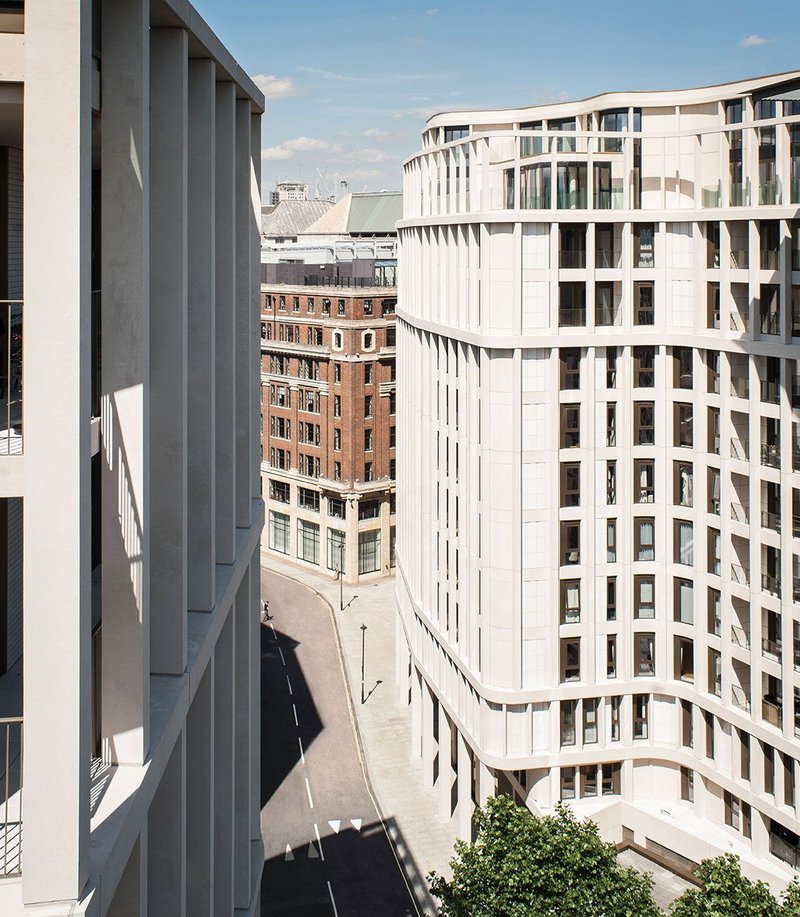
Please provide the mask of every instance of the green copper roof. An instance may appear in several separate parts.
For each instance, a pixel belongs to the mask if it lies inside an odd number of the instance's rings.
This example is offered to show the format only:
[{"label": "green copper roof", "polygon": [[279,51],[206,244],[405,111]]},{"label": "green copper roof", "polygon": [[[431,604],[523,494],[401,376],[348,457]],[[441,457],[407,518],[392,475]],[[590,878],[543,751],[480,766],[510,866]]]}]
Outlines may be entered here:
[{"label": "green copper roof", "polygon": [[383,193],[353,193],[350,208],[347,227],[347,233],[366,234],[384,234],[396,232],[395,224],[402,218],[402,194],[398,192],[385,192]]}]

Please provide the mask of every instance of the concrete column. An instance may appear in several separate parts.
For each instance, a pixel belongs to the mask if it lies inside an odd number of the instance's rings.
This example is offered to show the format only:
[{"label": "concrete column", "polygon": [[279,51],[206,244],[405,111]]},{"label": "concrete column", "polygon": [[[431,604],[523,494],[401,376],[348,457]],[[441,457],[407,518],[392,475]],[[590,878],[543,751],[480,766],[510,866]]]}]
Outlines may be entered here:
[{"label": "concrete column", "polygon": [[260,615],[262,610],[260,568],[260,544],[252,555],[250,566],[250,599],[249,622],[251,692],[249,700],[251,757],[250,764],[251,789],[250,810],[251,840],[261,840],[260,812],[261,762],[261,634]]},{"label": "concrete column", "polygon": [[149,56],[149,3],[139,0],[104,0],[102,22],[104,72],[103,85],[101,255],[101,350],[102,354],[101,405],[102,653],[102,728],[104,758],[114,764],[142,764],[149,751],[149,587],[149,483],[146,471],[149,461]]},{"label": "concrete column", "polygon": [[181,675],[186,667],[187,587],[187,262],[188,34],[182,29],[152,29],[151,34],[150,177],[152,217],[150,239],[150,363],[151,609],[151,673]]},{"label": "concrete column", "polygon": [[24,843],[22,853],[22,897],[24,904],[77,899],[87,879],[89,862],[90,581],[90,415],[91,17],[89,5],[44,0],[26,11],[24,154],[24,344],[25,352],[24,437],[25,467],[36,486],[26,488],[24,504]]},{"label": "concrete column", "polygon": [[216,71],[214,62],[206,59],[191,59],[188,66],[189,146],[192,152],[188,165],[188,539],[188,608],[200,611],[211,611],[215,603],[215,426],[215,351],[214,347],[215,301],[215,131]]},{"label": "concrete column", "polygon": [[434,786],[434,760],[436,752],[436,747],[434,739],[434,701],[426,682],[422,678],[421,691],[421,741],[423,786]]},{"label": "concrete column", "polygon": [[147,917],[147,894],[146,849],[147,841],[146,832],[142,832],[136,840],[107,912],[107,917]]},{"label": "concrete column", "polygon": [[187,880],[186,897],[188,914],[211,917],[214,913],[214,780],[214,662],[211,658],[192,701],[187,720],[186,789],[186,836]]},{"label": "concrete column", "polygon": [[148,815],[147,898],[147,917],[184,917],[186,910],[186,809],[185,782],[186,752],[185,735],[183,730],[178,737],[150,807]]},{"label": "concrete column", "polygon": [[422,689],[420,676],[416,667],[412,665],[411,680],[411,752],[412,761],[420,758],[422,751]]},{"label": "concrete column", "polygon": [[470,748],[459,730],[457,737],[457,781],[458,801],[457,806],[458,828],[458,834],[464,841],[470,841],[472,833],[472,815],[474,808],[472,797],[473,769],[473,758]]},{"label": "concrete column", "polygon": [[478,759],[476,761],[478,785],[478,804],[482,806],[485,805],[489,798],[495,795],[496,787],[496,783],[495,776],[492,770],[486,766],[483,762]]},{"label": "concrete column", "polygon": [[452,756],[452,728],[451,723],[441,701],[438,706],[438,748],[439,762],[437,783],[439,815],[443,820],[449,820],[452,816],[452,795],[453,779]]},{"label": "concrete column", "polygon": [[252,425],[251,399],[256,394],[251,390],[253,376],[251,369],[252,349],[252,323],[253,307],[251,266],[252,176],[250,101],[237,99],[235,110],[236,143],[235,148],[235,200],[236,210],[235,233],[235,418],[236,423],[235,458],[235,484],[236,526],[249,527],[251,523],[252,453],[251,429]]},{"label": "concrete column", "polygon": [[251,615],[250,568],[244,574],[237,591],[234,609],[234,695],[235,699],[234,720],[235,743],[234,824],[233,848],[234,852],[234,903],[236,908],[245,908],[249,905],[251,888],[250,824],[251,790],[251,740],[250,701],[251,697],[250,648],[250,621]]},{"label": "concrete column", "polygon": [[219,635],[214,654],[214,822],[214,914],[230,914],[233,910],[233,814],[234,792],[234,705],[233,670],[234,628],[233,609],[230,609]]},{"label": "concrete column", "polygon": [[261,296],[261,120],[261,114],[250,114],[250,200],[249,223],[250,252],[251,346],[250,364],[251,378],[251,497],[261,494],[261,345],[260,330]]},{"label": "concrete column", "polygon": [[216,557],[218,563],[234,564],[236,552],[235,483],[235,318],[236,209],[235,176],[236,123],[235,119],[236,89],[232,82],[216,83],[215,130],[216,161],[215,166],[215,427],[215,515]]}]

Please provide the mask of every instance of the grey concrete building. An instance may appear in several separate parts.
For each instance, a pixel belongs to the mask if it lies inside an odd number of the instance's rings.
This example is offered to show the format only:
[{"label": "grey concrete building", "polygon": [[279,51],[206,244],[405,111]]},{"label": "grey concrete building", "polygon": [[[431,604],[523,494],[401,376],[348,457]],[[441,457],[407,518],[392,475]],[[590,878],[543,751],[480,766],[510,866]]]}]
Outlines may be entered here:
[{"label": "grey concrete building", "polygon": [[189,3],[176,0],[4,3],[0,23],[0,559],[0,914],[249,915],[258,911],[262,852],[259,821],[259,541],[264,518],[260,492],[259,316],[260,124],[264,98]]}]

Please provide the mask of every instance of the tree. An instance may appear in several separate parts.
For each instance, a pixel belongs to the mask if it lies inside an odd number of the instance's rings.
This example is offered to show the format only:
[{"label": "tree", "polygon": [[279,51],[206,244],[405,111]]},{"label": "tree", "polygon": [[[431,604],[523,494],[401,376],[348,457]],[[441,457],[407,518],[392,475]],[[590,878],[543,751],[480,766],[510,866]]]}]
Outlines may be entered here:
[{"label": "tree", "polygon": [[475,813],[476,839],[474,843],[456,842],[455,855],[451,862],[453,877],[451,882],[432,872],[429,877],[432,892],[441,902],[441,914],[445,917],[551,917],[555,915],[574,915],[578,917],[664,917],[652,898],[652,878],[617,862],[615,845],[601,841],[596,823],[589,820],[578,820],[568,807],[559,804],[553,815],[537,817],[505,795],[491,799]]},{"label": "tree", "polygon": [[702,883],[701,887],[687,890],[673,903],[670,911],[671,917],[800,917],[800,884],[796,878],[785,891],[781,902],[774,897],[768,885],[762,881],[753,882],[742,874],[738,857],[732,854],[725,854],[715,858],[704,860],[695,873]]}]

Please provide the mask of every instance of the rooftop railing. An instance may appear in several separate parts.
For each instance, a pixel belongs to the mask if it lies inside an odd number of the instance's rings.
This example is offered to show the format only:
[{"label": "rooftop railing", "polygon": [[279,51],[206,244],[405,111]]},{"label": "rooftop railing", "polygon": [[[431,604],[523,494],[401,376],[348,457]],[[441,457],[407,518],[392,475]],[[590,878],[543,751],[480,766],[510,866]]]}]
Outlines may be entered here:
[{"label": "rooftop railing", "polygon": [[0,765],[3,769],[0,779],[0,878],[19,875],[21,871],[22,825],[22,772],[23,722],[22,717],[0,718]]},{"label": "rooftop railing", "polygon": [[20,455],[23,451],[22,419],[23,357],[23,302],[19,300],[0,300],[0,384],[0,455]]}]

